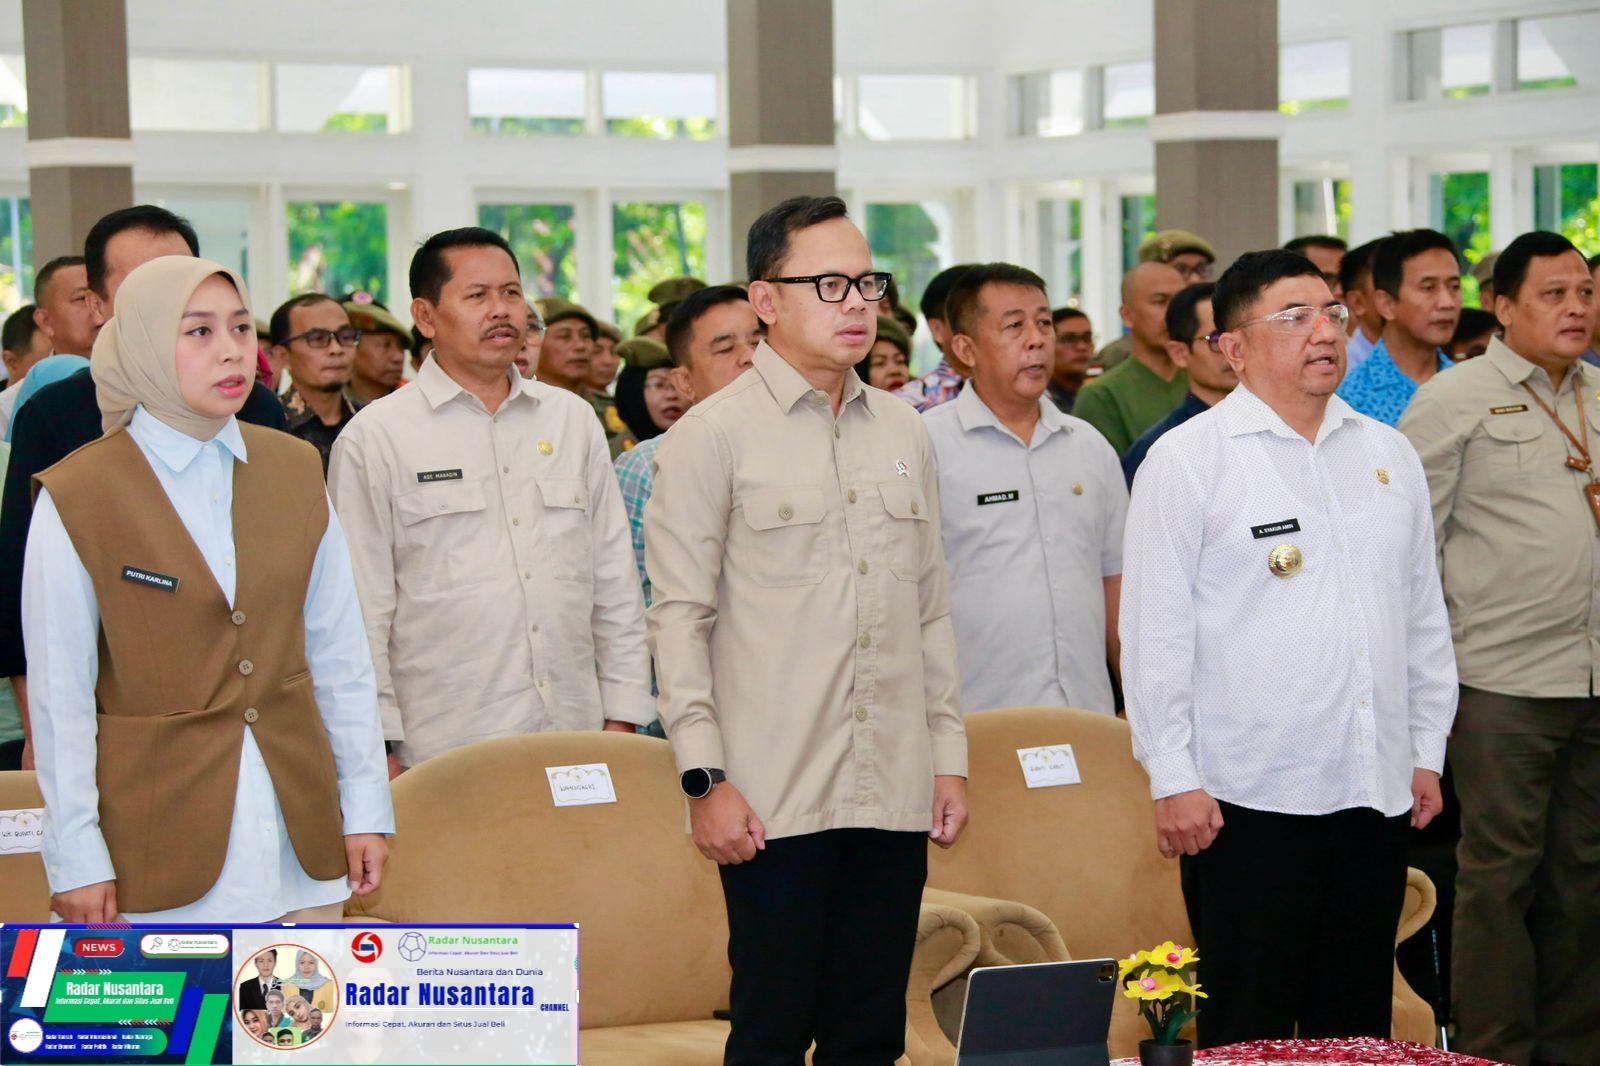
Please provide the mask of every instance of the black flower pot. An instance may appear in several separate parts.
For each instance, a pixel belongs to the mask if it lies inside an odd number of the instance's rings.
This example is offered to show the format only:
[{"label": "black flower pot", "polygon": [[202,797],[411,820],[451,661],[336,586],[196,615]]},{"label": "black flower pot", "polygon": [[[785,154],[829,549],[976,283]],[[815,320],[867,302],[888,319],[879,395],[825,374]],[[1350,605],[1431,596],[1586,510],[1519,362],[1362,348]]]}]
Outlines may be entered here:
[{"label": "black flower pot", "polygon": [[1192,1066],[1194,1050],[1193,1044],[1187,1040],[1180,1040],[1170,1045],[1159,1044],[1154,1040],[1143,1040],[1140,1044],[1140,1061],[1143,1066]]}]

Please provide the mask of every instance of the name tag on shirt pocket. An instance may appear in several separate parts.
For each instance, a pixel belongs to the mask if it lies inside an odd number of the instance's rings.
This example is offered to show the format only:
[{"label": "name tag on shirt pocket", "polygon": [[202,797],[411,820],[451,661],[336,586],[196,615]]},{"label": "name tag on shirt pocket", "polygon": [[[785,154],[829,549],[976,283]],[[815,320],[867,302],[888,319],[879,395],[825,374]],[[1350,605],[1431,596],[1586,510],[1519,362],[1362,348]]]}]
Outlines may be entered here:
[{"label": "name tag on shirt pocket", "polygon": [[1081,777],[1072,747],[1070,743],[1030,748],[1016,749],[1027,787],[1031,789],[1077,784],[1081,783]]},{"label": "name tag on shirt pocket", "polygon": [[480,481],[459,481],[427,483],[395,496],[396,515],[403,526],[412,526],[431,518],[447,515],[483,511],[487,504]]}]

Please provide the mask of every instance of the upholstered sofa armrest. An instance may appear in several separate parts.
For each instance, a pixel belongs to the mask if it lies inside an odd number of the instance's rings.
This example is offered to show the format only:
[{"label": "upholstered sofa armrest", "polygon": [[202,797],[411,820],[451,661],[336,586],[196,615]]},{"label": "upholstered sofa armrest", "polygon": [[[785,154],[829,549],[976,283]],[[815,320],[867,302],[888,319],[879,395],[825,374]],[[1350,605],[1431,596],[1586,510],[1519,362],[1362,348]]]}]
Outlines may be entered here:
[{"label": "upholstered sofa armrest", "polygon": [[927,888],[924,892],[924,905],[940,904],[962,910],[975,920],[981,935],[980,951],[975,966],[994,966],[1070,960],[1070,955],[1058,930],[1045,914],[1023,903],[939,889]]},{"label": "upholstered sofa armrest", "polygon": [[907,995],[906,1058],[916,1066],[953,1066],[956,1050],[936,1019],[932,1002],[934,991],[967,972],[979,955],[981,938],[977,923],[968,913],[956,907],[924,901],[921,908]]},{"label": "upholstered sofa armrest", "polygon": [[[1402,974],[1397,964],[1394,969],[1392,997],[1392,1038],[1428,1046],[1436,1046],[1438,1031],[1433,1007],[1412,988]],[[1437,889],[1424,872],[1409,867],[1401,916],[1396,930],[1396,944],[1406,941],[1423,928],[1434,914],[1437,904]]]}]

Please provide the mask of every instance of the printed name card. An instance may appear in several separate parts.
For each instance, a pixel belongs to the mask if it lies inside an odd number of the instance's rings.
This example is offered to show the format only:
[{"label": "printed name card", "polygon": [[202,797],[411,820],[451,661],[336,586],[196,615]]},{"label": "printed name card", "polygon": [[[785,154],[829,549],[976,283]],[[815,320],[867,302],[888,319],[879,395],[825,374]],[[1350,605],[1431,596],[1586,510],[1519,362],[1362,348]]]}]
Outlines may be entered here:
[{"label": "printed name card", "polygon": [[39,808],[0,810],[0,854],[39,852],[42,846],[44,808]]},{"label": "printed name card", "polygon": [[616,802],[615,788],[606,763],[554,767],[547,767],[546,771],[555,806],[562,807]]},{"label": "printed name card", "polygon": [[1063,744],[1030,748],[1018,749],[1017,753],[1025,779],[1026,785],[1030,789],[1082,783],[1071,744]]}]

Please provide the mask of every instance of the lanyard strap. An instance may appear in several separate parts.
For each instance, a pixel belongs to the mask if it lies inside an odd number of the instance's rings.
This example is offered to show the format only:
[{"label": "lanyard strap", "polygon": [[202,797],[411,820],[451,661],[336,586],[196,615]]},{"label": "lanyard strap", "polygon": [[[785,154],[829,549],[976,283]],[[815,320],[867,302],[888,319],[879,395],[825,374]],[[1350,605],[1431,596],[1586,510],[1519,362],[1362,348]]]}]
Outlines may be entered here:
[{"label": "lanyard strap", "polygon": [[1543,401],[1526,381],[1521,384],[1534,401],[1554,422],[1578,453],[1578,456],[1568,456],[1567,465],[1572,469],[1584,472],[1592,472],[1592,460],[1588,446],[1587,423],[1584,417],[1582,391],[1575,383],[1574,393],[1581,441],[1562,420],[1554,408]]}]

